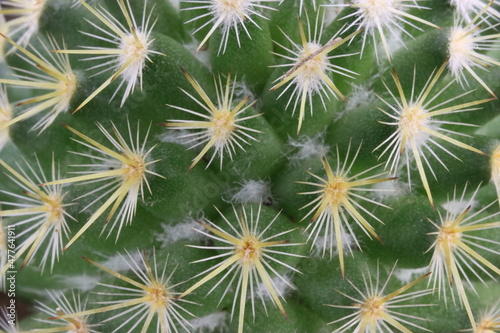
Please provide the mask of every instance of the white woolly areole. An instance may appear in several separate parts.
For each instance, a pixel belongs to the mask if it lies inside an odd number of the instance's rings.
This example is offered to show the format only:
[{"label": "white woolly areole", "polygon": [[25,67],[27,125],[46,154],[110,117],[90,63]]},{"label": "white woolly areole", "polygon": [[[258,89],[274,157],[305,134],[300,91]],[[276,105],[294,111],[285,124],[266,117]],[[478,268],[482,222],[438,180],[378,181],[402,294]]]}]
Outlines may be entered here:
[{"label": "white woolly areole", "polygon": [[[38,287],[29,287],[23,286],[23,293],[26,293],[30,295],[38,296],[41,298],[45,298],[47,294],[46,295],[46,290]],[[16,330],[15,333],[18,333]]]},{"label": "white woolly areole", "polygon": [[273,201],[272,196],[270,182],[263,180],[246,180],[239,184],[239,187],[235,189],[235,193],[231,195],[230,201],[234,203],[242,203],[242,204],[266,202]]},{"label": "white woolly areole", "polygon": [[463,86],[465,82],[468,86],[468,79],[466,75],[467,72],[488,91],[493,95],[495,95],[491,88],[481,78],[479,73],[475,72],[476,68],[488,72],[489,68],[499,65],[498,58],[493,55],[500,51],[500,42],[497,31],[498,25],[482,27],[488,20],[484,17],[480,19],[478,17],[464,26],[461,22],[456,23],[450,30],[448,45],[449,60],[448,67],[451,73],[459,82]]},{"label": "white woolly areole", "polygon": [[123,79],[128,82],[135,81],[142,75],[142,73],[148,53],[148,44],[151,43],[148,39],[148,35],[140,30],[136,30],[136,36],[129,34],[125,38],[121,40],[120,49],[125,52],[118,56],[118,63],[116,66],[117,70],[129,62],[131,62],[123,72]]},{"label": "white woolly areole", "polygon": [[[325,74],[328,68],[329,62],[326,54],[320,54],[305,62],[302,66],[302,69],[294,79],[295,82],[299,91],[307,90],[309,94],[317,94],[324,90],[324,81],[322,77],[319,73]],[[314,42],[307,43],[308,53],[303,48],[300,52],[299,62],[306,58],[311,54],[313,54],[323,47],[321,44]]]},{"label": "white woolly areole", "polygon": [[183,44],[184,47],[192,54],[204,65],[210,70],[212,69],[211,64],[210,53],[205,50],[201,49],[202,50],[198,50],[198,43],[194,41],[191,41],[193,42]]},{"label": "white woolly areole", "polygon": [[393,9],[400,9],[402,0],[355,0],[353,5],[361,5],[361,9],[360,15],[362,18],[360,25],[367,30],[367,33],[372,34],[380,27],[384,27],[389,25],[394,22],[395,22]]},{"label": "white woolly areole", "polygon": [[[478,13],[485,8],[489,1],[487,0],[450,0],[450,4],[455,7],[457,12],[465,19],[469,22],[473,20]],[[500,19],[500,12],[490,6],[485,13],[489,16],[494,16],[498,19]]]},{"label": "white woolly areole", "polygon": [[181,240],[186,240],[197,241],[203,239],[204,237],[202,233],[195,231],[198,230],[203,230],[203,227],[198,224],[195,220],[191,219],[187,219],[179,224],[173,225],[167,224],[165,223],[161,224],[162,230],[163,228],[163,233],[157,234],[154,240],[161,242],[161,249],[171,244]]},{"label": "white woolly areole", "polygon": [[375,184],[371,187],[376,190],[372,193],[375,198],[379,200],[383,200],[387,198],[396,197],[403,195],[410,194],[410,185],[397,179],[394,180]]},{"label": "white woolly areole", "polygon": [[[325,16],[324,21],[324,26],[329,26],[337,17],[342,11],[342,7],[325,6],[324,9]],[[343,0],[338,0],[334,3],[339,4],[344,4],[347,2]]]},{"label": "white woolly areole", "polygon": [[426,116],[427,112],[426,110],[419,106],[410,104],[408,108],[404,110],[400,117],[399,122],[399,128],[401,133],[407,138],[408,142],[414,142],[417,146],[421,146],[426,143],[426,142],[430,136],[427,132],[423,131],[423,129],[428,129],[432,127],[430,124],[432,120]]},{"label": "white woolly areole", "polygon": [[450,4],[455,7],[458,13],[464,17],[470,17],[470,15],[469,14],[475,11],[475,7],[477,7],[477,5],[482,5],[484,8],[485,4],[480,0],[450,0]]},{"label": "white woolly areole", "polygon": [[162,142],[173,143],[180,144],[187,148],[191,147],[191,143],[188,141],[186,141],[185,136],[191,133],[187,130],[183,129],[167,129],[162,133],[157,136],[157,140],[158,139]]},{"label": "white woolly areole", "polygon": [[126,254],[119,254],[111,256],[106,256],[106,261],[101,264],[111,270],[118,272],[123,272],[128,271],[131,269],[127,261],[131,261],[128,259],[132,259],[135,262],[141,262],[142,255],[140,251],[133,251],[129,254],[131,258],[128,258]]},{"label": "white woolly areole", "polygon": [[177,10],[181,9],[180,8],[180,0],[170,0],[170,4]]},{"label": "white woolly areole", "polygon": [[409,283],[416,278],[425,274],[429,272],[429,270],[428,266],[425,267],[408,269],[404,269],[400,268],[396,269],[395,268],[394,275],[401,283],[401,284],[405,285]]},{"label": "white woolly areole", "polygon": [[[48,0],[25,0],[23,1],[7,0],[1,2],[3,6],[12,8],[10,8],[15,17],[3,24],[8,28],[10,36],[20,35],[15,41],[22,46],[26,46],[29,42],[32,36],[38,32],[39,28],[40,19],[47,1]],[[13,48],[8,52],[13,52],[17,48]]]},{"label": "white woolly areole", "polygon": [[[412,14],[412,12],[418,9],[430,9],[419,4],[423,3],[427,0],[353,0],[351,4],[331,4],[330,6],[347,8],[347,6],[357,9],[354,13],[347,14],[341,19],[355,18],[352,22],[348,24],[344,31],[356,27],[363,30],[362,55],[366,44],[366,40],[368,36],[372,37],[375,44],[379,46],[382,44],[386,56],[390,59],[394,48],[405,44],[401,35],[412,37],[411,32],[407,27],[422,30],[419,25],[424,24],[438,29],[438,26],[419,17],[418,14]],[[379,63],[379,53],[376,48],[376,58]]]},{"label": "white woolly areole", "polygon": [[352,89],[347,97],[347,101],[344,106],[344,108],[341,112],[337,112],[333,120],[335,122],[336,122],[343,118],[346,114],[350,112],[358,109],[364,106],[371,105],[378,100],[371,86],[371,82],[367,82],[369,83],[358,85],[351,83]]},{"label": "white woolly areole", "polygon": [[234,82],[234,99],[243,99],[249,96],[249,101],[252,102],[255,100],[253,93],[251,89],[246,82],[244,74],[243,76],[238,79],[238,80]]},{"label": "white woolly areole", "polygon": [[[388,35],[386,40],[387,42],[387,46],[390,54],[393,54],[402,48],[406,48],[406,45],[402,42],[403,40],[403,31],[401,30],[395,30],[391,32],[389,36]],[[377,55],[384,54],[385,50],[385,46],[381,43],[377,43],[376,48],[377,48],[376,53]]]},{"label": "white woolly areole", "polygon": [[345,106],[345,110],[346,112],[354,110],[362,106],[373,104],[377,99],[372,88],[366,85],[353,85],[352,91],[350,93]]},{"label": "white woolly areole", "polygon": [[212,0],[210,6],[213,13],[215,17],[223,19],[222,23],[223,29],[229,29],[233,26],[236,26],[242,23],[242,17],[248,17],[253,14],[254,10],[254,6],[255,0]]},{"label": "white woolly areole", "polygon": [[447,202],[442,204],[441,206],[450,214],[458,216],[460,214],[470,205],[472,210],[473,209],[479,205],[478,201],[474,200],[473,201],[467,200],[451,200]]},{"label": "white woolly areole", "polygon": [[288,145],[292,147],[292,151],[289,157],[289,161],[296,162],[313,158],[319,158],[325,156],[329,152],[329,148],[324,142],[324,134],[320,133],[312,138],[304,135],[299,137],[297,140],[289,139]]},{"label": "white woolly areole", "polygon": [[[292,278],[290,274],[284,274],[279,276],[275,276],[271,281],[275,288],[276,293],[284,298],[286,297],[295,289],[292,284]],[[254,295],[255,298],[273,300],[265,284],[261,282],[257,286],[256,291]]]},{"label": "white woolly areole", "polygon": [[252,38],[248,29],[245,25],[248,21],[260,29],[256,21],[253,17],[257,16],[262,18],[267,19],[259,10],[262,9],[277,10],[274,8],[266,5],[266,3],[278,2],[281,0],[180,0],[186,3],[190,3],[196,5],[193,7],[180,9],[183,10],[195,10],[202,9],[204,12],[185,22],[187,23],[211,17],[209,21],[202,24],[194,31],[195,34],[212,23],[211,29],[201,42],[198,48],[198,51],[205,44],[213,33],[220,27],[220,32],[222,36],[222,40],[219,49],[219,53],[225,53],[228,42],[231,29],[234,28],[238,45],[240,45],[240,32],[244,31],[247,36],[251,39]]},{"label": "white woolly areole", "polygon": [[193,332],[206,333],[214,333],[221,332],[219,333],[227,332],[228,328],[227,322],[228,316],[228,312],[216,312],[203,317],[196,318],[189,321],[194,328]]},{"label": "white woolly areole", "polygon": [[453,26],[450,31],[449,44],[449,57],[450,55],[448,66],[453,76],[458,77],[462,75],[464,68],[476,66],[476,63],[470,59],[469,54],[475,53],[476,45],[474,39],[477,34],[477,32],[470,33],[469,29],[458,26]]},{"label": "white woolly areole", "polygon": [[[334,237],[328,236],[318,236],[315,240],[311,249],[310,257],[315,258],[323,258],[325,253],[329,252],[333,247],[333,256],[338,256],[338,250],[337,243]],[[357,247],[356,239],[353,238],[352,235],[347,232],[345,232],[344,228],[341,228],[341,234],[342,248],[347,251],[351,253],[353,249]]]},{"label": "white woolly areole", "polygon": [[84,274],[80,275],[57,275],[55,278],[63,283],[67,289],[77,289],[84,292],[92,290],[97,285],[100,280],[99,276],[95,276]]},{"label": "white woolly areole", "polygon": [[[128,24],[125,25],[106,9],[102,7],[93,8],[84,1],[85,7],[102,23],[98,25],[88,20],[86,21],[100,32],[92,33],[82,31],[83,34],[111,45],[107,46],[82,46],[86,50],[82,50],[81,54],[88,54],[87,50],[93,50],[85,60],[103,60],[104,62],[88,68],[88,70],[100,70],[94,76],[112,70],[116,72],[107,80],[76,109],[78,110],[84,106],[101,91],[108,86],[119,76],[121,81],[116,88],[111,98],[112,99],[124,88],[120,106],[122,107],[129,96],[138,85],[142,90],[143,71],[146,60],[151,61],[150,55],[162,53],[150,49],[154,39],[150,37],[156,21],[153,17],[153,8],[147,14],[147,1],[142,2],[144,6],[142,11],[141,20],[137,21],[131,9],[130,0],[117,2],[123,17]],[[71,51],[75,54],[80,53],[77,49]]]}]

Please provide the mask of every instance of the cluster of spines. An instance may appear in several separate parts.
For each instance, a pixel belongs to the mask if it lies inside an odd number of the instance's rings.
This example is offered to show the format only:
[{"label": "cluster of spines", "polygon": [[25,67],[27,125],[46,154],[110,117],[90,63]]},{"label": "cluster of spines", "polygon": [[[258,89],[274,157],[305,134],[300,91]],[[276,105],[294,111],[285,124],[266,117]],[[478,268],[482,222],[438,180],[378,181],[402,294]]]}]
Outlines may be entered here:
[{"label": "cluster of spines", "polygon": [[[396,102],[397,106],[392,105],[381,97],[382,101],[395,113],[391,115],[384,111],[396,121],[389,124],[398,126],[398,130],[387,142],[393,150],[387,163],[391,165],[391,172],[396,171],[399,160],[398,154],[402,154],[407,143],[412,149],[421,178],[431,203],[433,202],[430,188],[427,184],[426,176],[424,170],[422,147],[429,149],[427,141],[431,135],[437,137],[455,145],[480,153],[481,151],[437,132],[435,125],[431,125],[431,117],[451,112],[470,111],[473,106],[488,102],[490,99],[481,100],[437,110],[433,110],[429,105],[426,100],[434,86],[443,72],[446,65],[450,68],[452,74],[463,80],[465,76],[461,73],[466,70],[486,89],[493,95],[492,91],[475,73],[470,71],[471,67],[494,65],[499,64],[493,59],[485,58],[475,51],[476,47],[472,47],[468,50],[474,54],[465,53],[470,62],[455,60],[455,66],[453,62],[455,56],[450,48],[450,60],[441,67],[433,77],[429,78],[428,84],[417,98],[405,96],[395,72],[393,77],[397,87],[397,94],[387,90]],[[153,173],[145,168],[156,161],[145,161],[151,150],[145,151],[144,145],[140,145],[138,140],[135,147],[129,148],[116,128],[114,132],[119,135],[114,138],[102,128],[101,129],[119,153],[113,151],[76,130],[68,128],[75,134],[88,143],[83,144],[93,146],[95,150],[104,155],[114,156],[119,162],[112,162],[118,167],[107,173],[92,172],[87,175],[51,182],[41,181],[42,185],[49,186],[85,180],[112,180],[117,182],[106,186],[116,186],[116,190],[90,219],[80,233],[71,240],[70,244],[107,209],[111,207],[111,211],[108,215],[107,220],[111,219],[118,210],[119,228],[131,222],[134,213],[138,195],[143,193],[142,185],[148,183],[144,173]],[[134,17],[130,11],[130,6],[127,2],[120,0],[119,3],[127,23],[129,30],[122,30],[120,25],[115,25],[111,19],[112,15],[104,10],[95,9],[84,1],[79,1],[88,9],[106,26],[116,33],[121,43],[114,41],[119,47],[115,50],[95,48],[90,47],[86,50],[58,50],[58,53],[93,54],[104,59],[113,55],[117,55],[117,59],[110,60],[96,67],[104,67],[114,64],[112,76],[108,79],[75,110],[78,110],[121,75],[122,81],[118,89],[125,83],[126,87],[122,102],[122,106],[142,77],[142,71],[149,54],[154,53],[149,47],[152,41],[149,36],[154,24],[149,24],[151,17],[151,13],[147,14],[144,9],[142,25],[139,25],[144,28],[143,35],[139,36],[137,32],[139,30]],[[181,120],[174,120],[166,126],[201,129],[207,132],[197,132],[192,135],[195,147],[202,144],[207,143],[194,161],[190,168],[194,166],[212,146],[214,151],[209,163],[217,156],[220,158],[222,170],[222,157],[226,151],[231,158],[231,153],[235,151],[234,144],[243,149],[238,140],[247,143],[240,135],[245,135],[249,139],[256,139],[244,131],[258,132],[258,130],[240,126],[238,131],[237,120],[247,120],[256,116],[249,116],[239,119],[232,119],[216,117],[222,110],[235,117],[252,105],[245,107],[246,99],[239,103],[235,108],[231,109],[233,89],[231,93],[229,74],[225,87],[219,77],[218,82],[220,87],[218,97],[220,106],[216,107],[193,77],[186,73],[188,80],[205,104],[193,97],[189,92],[184,92],[209,112],[209,116],[198,113],[196,111],[184,109],[180,106],[173,107],[202,117],[209,120],[204,122],[192,122]],[[51,93],[26,101],[22,101],[18,104],[26,104],[43,101],[30,111],[26,111],[21,119],[14,118],[0,129],[5,129],[13,123],[46,110],[51,107],[58,107],[55,112],[53,108],[49,118],[43,118],[37,127],[44,129],[51,124],[59,112],[68,110],[74,87],[74,82],[65,82],[63,78],[71,78],[71,68],[66,58],[67,65],[63,66],[68,71],[62,72],[53,66],[61,63],[50,55],[53,65],[37,52],[32,53],[20,45],[22,41],[16,42],[6,37],[10,43],[27,57],[36,63],[37,67],[56,79],[61,79],[56,83],[65,86],[64,94],[55,88],[48,87],[43,89],[56,89]],[[381,37],[387,58],[391,60],[391,53],[387,45],[386,38],[383,33],[383,29],[387,29],[392,33],[396,32],[390,29],[397,29],[398,25],[387,26],[387,22],[394,22],[395,19],[405,23],[410,19],[431,26],[432,24],[417,17],[404,12],[401,8],[385,8],[382,2],[378,3],[381,8],[371,8],[377,4],[359,0],[352,6],[359,9],[352,16],[357,18],[345,30],[358,26],[363,28],[364,40],[368,35],[375,36],[377,32]],[[358,30],[352,34],[339,40],[334,37],[323,46],[319,45],[315,51],[307,50],[314,41],[307,41],[302,25],[301,28],[302,46],[307,55],[295,59],[291,69],[280,78],[280,82],[274,88],[276,89],[295,78],[299,78],[301,73],[309,80],[313,72],[321,72],[318,76],[324,80],[328,91],[326,97],[333,96],[343,97],[342,93],[336,89],[334,84],[326,74],[328,69],[321,66],[311,67],[309,61],[318,61],[318,57],[323,57],[339,45],[347,42],[363,30]],[[323,163],[328,179],[326,180],[318,176],[312,175],[325,184],[309,183],[322,189],[311,194],[322,194],[310,204],[318,203],[314,208],[305,218],[315,210],[314,220],[319,219],[313,225],[313,231],[316,226],[321,225],[319,217],[324,213],[324,219],[333,219],[334,222],[325,222],[331,229],[335,228],[335,232],[330,232],[331,237],[336,237],[340,261],[342,267],[342,247],[340,239],[340,220],[339,213],[335,214],[335,209],[331,207],[331,201],[326,203],[322,201],[335,184],[331,185],[334,175],[325,157]],[[205,43],[210,35],[216,31],[219,25],[225,37],[218,52],[224,52],[227,44],[227,36],[231,28],[237,30],[238,25],[243,23],[230,15],[235,14],[227,12],[228,8],[222,7],[210,13],[216,18],[209,21],[215,23],[209,34],[205,37],[200,46]],[[295,107],[300,99],[301,106],[299,120],[299,131],[304,117],[304,106],[307,98],[311,99],[312,95],[327,91],[322,87],[318,88],[318,83],[314,84],[294,81],[297,85]],[[337,206],[342,203],[352,217],[366,229],[371,236],[377,237],[374,230],[356,211],[352,206],[346,206],[350,199],[336,197],[334,201],[338,199]],[[356,182],[358,186],[372,184],[391,179],[370,177]],[[376,10],[384,15],[387,20],[373,21],[373,15],[365,15],[371,10]],[[475,18],[469,21],[467,28],[471,29],[482,13],[487,12],[491,1],[485,8],[479,11]],[[134,57],[130,57],[123,49],[137,48],[137,43],[146,48],[145,52],[133,51]],[[493,34],[471,41],[478,43],[490,40],[495,43],[499,35]],[[119,172],[131,168],[137,171],[137,177],[128,178]],[[3,83],[18,86],[29,86],[30,82],[22,81],[4,80]],[[261,7],[252,1],[248,1],[248,12],[244,12],[245,16],[256,13],[254,7]],[[348,180],[356,177],[347,178],[346,170],[337,169],[338,173],[337,177],[343,177]],[[415,1],[411,1],[413,8],[423,9],[423,7]],[[207,6],[211,4],[218,5],[220,1],[206,1]],[[54,40],[50,39],[52,48],[59,49]],[[67,99],[55,101],[53,96],[62,96]],[[119,156],[124,151],[129,151],[131,156]],[[241,279],[247,286],[249,277]],[[249,268],[242,267],[242,271],[248,274]],[[445,269],[447,274],[451,274],[449,265]],[[442,163],[435,153],[430,150],[432,155]],[[109,166],[110,161],[106,160],[103,165]],[[12,173],[11,169],[7,164],[3,165]],[[359,206],[364,211],[375,217],[364,208]],[[275,301],[281,309],[278,297]],[[468,312],[472,322],[474,322],[469,309]],[[231,21],[232,25],[226,23],[225,19]],[[409,169],[410,158],[406,158]],[[340,168],[341,163],[337,161],[337,168]],[[215,229],[208,229],[218,235]],[[129,137],[133,136],[129,127]],[[494,223],[488,227],[498,227]],[[30,183],[36,187],[41,184]],[[135,145],[131,137],[130,144]],[[148,316],[146,323],[152,319]],[[472,35],[472,31],[464,34]],[[312,68],[312,73],[306,72]],[[461,298],[465,303],[467,298]],[[426,159],[425,164],[430,165]],[[119,210],[121,203],[125,202]],[[464,297],[465,292],[459,296]],[[464,53],[464,48],[459,49]],[[490,13],[488,20],[492,18]],[[341,217],[345,221],[347,217]],[[446,150],[439,145],[440,149]],[[456,69],[462,66],[461,70]],[[245,301],[241,301],[242,306]],[[439,92],[434,95],[442,94]],[[97,26],[91,23],[95,28]],[[242,316],[239,321],[242,322]],[[221,127],[217,128],[220,123]],[[104,157],[100,158],[104,161]],[[26,184],[23,180],[20,181]]]}]

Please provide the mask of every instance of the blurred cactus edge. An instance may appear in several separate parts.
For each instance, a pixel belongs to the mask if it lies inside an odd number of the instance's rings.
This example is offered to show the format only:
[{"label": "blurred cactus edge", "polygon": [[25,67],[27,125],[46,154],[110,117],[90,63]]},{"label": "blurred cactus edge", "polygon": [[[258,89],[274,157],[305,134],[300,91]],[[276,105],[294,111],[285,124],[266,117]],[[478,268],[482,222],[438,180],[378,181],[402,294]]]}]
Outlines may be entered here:
[{"label": "blurred cactus edge", "polygon": [[500,0],[0,0],[0,333],[38,332],[97,333],[265,333],[500,332]]}]

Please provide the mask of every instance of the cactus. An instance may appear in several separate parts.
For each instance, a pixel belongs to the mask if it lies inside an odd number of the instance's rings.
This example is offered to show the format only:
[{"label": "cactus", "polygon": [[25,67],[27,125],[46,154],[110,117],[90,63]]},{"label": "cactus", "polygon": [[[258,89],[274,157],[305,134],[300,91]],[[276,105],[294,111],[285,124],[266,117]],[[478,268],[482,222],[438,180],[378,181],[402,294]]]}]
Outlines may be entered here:
[{"label": "cactus", "polygon": [[0,3],[0,260],[1,288],[9,302],[0,311],[0,332],[319,332],[500,332],[500,209],[500,102],[500,4],[493,0],[350,0],[7,0]]}]

